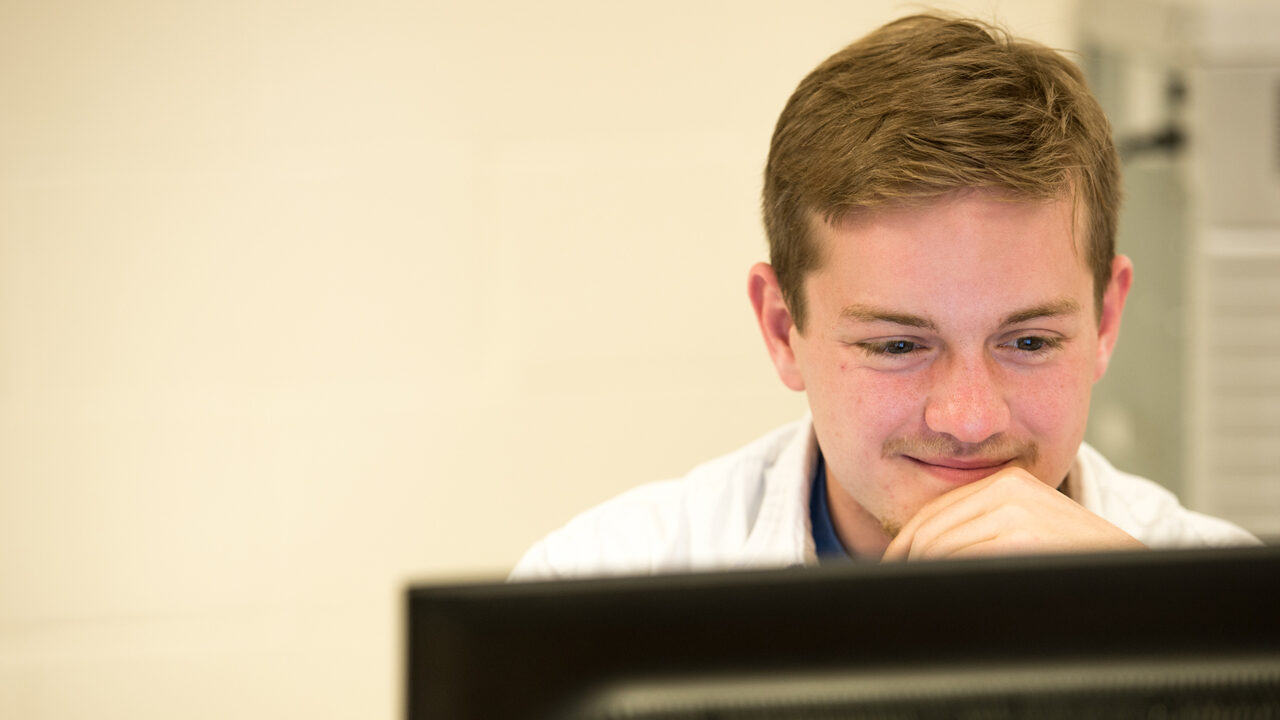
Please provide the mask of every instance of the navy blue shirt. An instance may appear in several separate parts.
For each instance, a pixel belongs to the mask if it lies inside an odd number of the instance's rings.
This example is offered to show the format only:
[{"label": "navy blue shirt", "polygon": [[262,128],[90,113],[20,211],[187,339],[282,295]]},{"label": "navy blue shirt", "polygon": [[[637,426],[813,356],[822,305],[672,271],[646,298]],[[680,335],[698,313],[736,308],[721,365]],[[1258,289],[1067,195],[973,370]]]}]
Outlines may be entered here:
[{"label": "navy blue shirt", "polygon": [[820,563],[839,562],[851,562],[852,558],[839,539],[831,519],[827,498],[825,464],[820,453],[815,464],[814,478],[812,482],[809,507],[812,532],[817,557]]}]

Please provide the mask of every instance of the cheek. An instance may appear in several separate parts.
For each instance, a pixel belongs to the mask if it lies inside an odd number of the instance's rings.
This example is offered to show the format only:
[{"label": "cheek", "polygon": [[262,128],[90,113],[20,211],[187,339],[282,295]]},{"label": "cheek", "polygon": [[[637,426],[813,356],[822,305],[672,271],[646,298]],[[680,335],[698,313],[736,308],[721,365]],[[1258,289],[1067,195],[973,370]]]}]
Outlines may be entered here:
[{"label": "cheek", "polygon": [[874,372],[846,360],[831,364],[832,372],[810,391],[810,405],[816,415],[822,415],[831,429],[832,439],[847,443],[858,443],[868,446],[867,453],[878,456],[880,444],[889,437],[902,432],[911,425],[912,417],[922,414],[920,379],[907,374],[896,375]]},{"label": "cheek", "polygon": [[1017,422],[1034,434],[1045,440],[1063,438],[1076,434],[1076,430],[1082,430],[1088,412],[1089,396],[1092,385],[1089,374],[1078,372],[1073,368],[1064,368],[1062,372],[1049,377],[1031,377],[1017,385],[1009,397],[1009,402]]}]

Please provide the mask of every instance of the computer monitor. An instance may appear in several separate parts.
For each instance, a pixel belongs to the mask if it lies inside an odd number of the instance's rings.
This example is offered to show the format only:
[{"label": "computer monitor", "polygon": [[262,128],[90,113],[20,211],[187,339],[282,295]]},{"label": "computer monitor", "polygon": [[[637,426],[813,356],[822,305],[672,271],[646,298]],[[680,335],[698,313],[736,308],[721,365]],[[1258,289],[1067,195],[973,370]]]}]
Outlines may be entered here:
[{"label": "computer monitor", "polygon": [[1074,555],[880,565],[864,565],[527,583],[501,583],[410,587],[406,593],[405,695],[407,720],[555,718],[1169,717],[1276,718],[1280,713],[1280,548],[1258,548]]}]

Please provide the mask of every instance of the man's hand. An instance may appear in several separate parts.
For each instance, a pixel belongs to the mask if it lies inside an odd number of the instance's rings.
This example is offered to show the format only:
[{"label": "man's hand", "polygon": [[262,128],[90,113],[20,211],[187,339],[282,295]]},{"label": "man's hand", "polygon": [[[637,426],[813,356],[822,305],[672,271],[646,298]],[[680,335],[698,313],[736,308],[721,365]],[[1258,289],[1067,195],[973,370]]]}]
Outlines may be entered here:
[{"label": "man's hand", "polygon": [[988,477],[943,494],[922,507],[902,528],[883,554],[883,561],[951,558],[998,555],[1145,549],[1142,543],[1020,468],[1008,468]]}]

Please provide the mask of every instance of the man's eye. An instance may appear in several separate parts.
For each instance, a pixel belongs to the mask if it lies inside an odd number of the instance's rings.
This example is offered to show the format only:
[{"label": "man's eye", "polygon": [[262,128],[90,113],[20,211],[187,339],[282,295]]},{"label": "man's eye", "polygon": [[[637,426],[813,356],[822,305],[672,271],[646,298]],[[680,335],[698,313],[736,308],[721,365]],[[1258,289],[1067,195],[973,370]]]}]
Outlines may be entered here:
[{"label": "man's eye", "polygon": [[1037,336],[1024,336],[1014,340],[1011,344],[1016,350],[1026,353],[1033,353],[1037,354],[1046,352],[1061,347],[1062,341],[1056,338]]},{"label": "man's eye", "polygon": [[869,353],[875,355],[904,355],[912,353],[921,348],[916,342],[905,340],[889,340],[891,341],[863,343],[859,345]]}]

